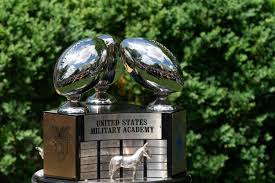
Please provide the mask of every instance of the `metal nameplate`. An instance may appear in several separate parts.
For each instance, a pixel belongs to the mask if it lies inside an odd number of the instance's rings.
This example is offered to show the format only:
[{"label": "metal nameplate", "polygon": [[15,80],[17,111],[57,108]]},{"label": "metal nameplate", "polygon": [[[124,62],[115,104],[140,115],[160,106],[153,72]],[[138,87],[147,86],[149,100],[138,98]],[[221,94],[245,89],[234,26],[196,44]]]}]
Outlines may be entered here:
[{"label": "metal nameplate", "polygon": [[164,162],[167,162],[167,155],[152,155],[150,161],[151,162],[162,162],[160,163]]},{"label": "metal nameplate", "polygon": [[105,140],[107,141],[103,141],[99,142],[101,143],[100,147],[102,148],[111,147],[120,147],[120,141],[118,140]]},{"label": "metal nameplate", "polygon": [[83,149],[85,150],[80,150],[80,157],[96,156],[97,156],[97,149]]},{"label": "metal nameplate", "polygon": [[[109,179],[110,178],[109,171],[100,171],[100,178],[107,179]],[[115,176],[114,174],[114,178],[116,178],[120,177],[120,171],[116,171]]]},{"label": "metal nameplate", "polygon": [[80,178],[81,180],[90,179],[96,179],[97,177],[97,172],[82,172],[84,173],[80,173]]},{"label": "metal nameplate", "polygon": [[153,155],[154,153],[154,155],[158,155],[159,153],[159,155],[163,154],[167,154],[167,148],[164,148],[160,147],[162,148],[156,147],[147,147],[147,149],[149,152],[149,153]]},{"label": "metal nameplate", "polygon": [[[123,170],[123,177],[128,178],[132,178],[133,174],[133,171],[131,170]],[[141,171],[137,170],[136,173],[136,178],[144,178],[144,171]]]},{"label": "metal nameplate", "polygon": [[80,172],[82,173],[94,171],[97,171],[97,164],[87,164],[89,165],[84,165],[80,166]]},{"label": "metal nameplate", "polygon": [[90,141],[88,142],[81,142],[80,145],[80,149],[88,149],[95,148],[96,150],[97,146],[97,141]]},{"label": "metal nameplate", "polygon": [[81,165],[92,164],[97,163],[97,157],[96,156],[94,157],[88,157],[80,158],[80,163]]},{"label": "metal nameplate", "polygon": [[100,163],[109,163],[113,156],[100,156]]},{"label": "metal nameplate", "polygon": [[167,171],[153,170],[147,170],[147,177],[155,177],[164,178],[168,177],[168,172]]},{"label": "metal nameplate", "polygon": [[147,169],[150,170],[167,170],[167,163],[147,163]]},{"label": "metal nameplate", "polygon": [[109,156],[112,155],[119,155],[120,153],[120,149],[118,148],[103,148],[105,149],[100,149],[100,155],[104,156],[105,155]]},{"label": "metal nameplate", "polygon": [[123,140],[123,147],[142,147],[144,144],[144,140]]},{"label": "metal nameplate", "polygon": [[100,171],[105,170],[109,170],[109,163],[104,163],[100,164]]},{"label": "metal nameplate", "polygon": [[123,148],[123,155],[131,155],[135,153],[138,149],[139,148],[130,147],[128,148]]},{"label": "metal nameplate", "polygon": [[102,114],[84,115],[84,141],[95,140],[120,139],[161,139],[162,136],[161,115],[160,113],[121,113],[117,114]]},{"label": "metal nameplate", "polygon": [[167,140],[147,140],[148,144],[148,147],[167,147]]}]

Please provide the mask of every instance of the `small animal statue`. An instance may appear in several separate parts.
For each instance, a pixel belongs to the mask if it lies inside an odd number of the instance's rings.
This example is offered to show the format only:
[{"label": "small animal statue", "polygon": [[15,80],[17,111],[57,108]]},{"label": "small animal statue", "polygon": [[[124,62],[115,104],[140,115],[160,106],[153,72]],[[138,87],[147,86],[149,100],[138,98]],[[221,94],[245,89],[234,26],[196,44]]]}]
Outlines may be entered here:
[{"label": "small animal statue", "polygon": [[44,152],[42,148],[40,147],[36,147],[36,150],[38,150],[39,154],[40,155],[43,160],[44,158]]},{"label": "small animal statue", "polygon": [[141,163],[141,160],[143,156],[149,159],[151,159],[151,158],[147,149],[148,142],[143,145],[143,147],[139,148],[133,155],[129,156],[114,156],[110,161],[109,167],[109,171],[110,179],[113,180],[113,177],[117,169],[121,168],[120,167],[124,168],[128,168],[128,169],[132,168],[133,170],[133,175],[132,180],[134,181],[136,177],[136,170],[137,166]]}]

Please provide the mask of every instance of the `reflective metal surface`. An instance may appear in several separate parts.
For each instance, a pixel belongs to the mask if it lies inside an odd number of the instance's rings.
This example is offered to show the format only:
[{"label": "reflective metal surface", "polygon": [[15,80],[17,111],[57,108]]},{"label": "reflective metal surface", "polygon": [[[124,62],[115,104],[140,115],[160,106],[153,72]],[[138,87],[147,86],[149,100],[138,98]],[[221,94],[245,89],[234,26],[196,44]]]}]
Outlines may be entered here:
[{"label": "reflective metal surface", "polygon": [[161,122],[162,118],[160,113],[116,113],[112,114],[102,114],[98,115],[92,114],[88,114],[84,116],[84,140],[87,141],[92,140],[125,139],[161,139],[162,135],[162,124]]},{"label": "reflective metal surface", "polygon": [[150,147],[165,147],[166,149],[167,145],[167,140],[147,140],[147,142],[151,145],[148,145],[148,149]]},{"label": "reflective metal surface", "polygon": [[112,155],[119,155],[120,153],[120,149],[118,148],[103,148],[105,149],[100,149],[100,155],[104,156],[105,155],[109,156]]},{"label": "reflective metal surface", "polygon": [[167,155],[152,155],[151,158],[150,162],[162,162],[160,163],[165,162],[166,164],[167,160]]},{"label": "reflective metal surface", "polygon": [[142,106],[125,103],[114,103],[116,104],[108,105],[88,105],[87,107],[90,115],[91,114],[95,114],[110,113],[132,113],[133,111],[140,112],[146,112],[145,107]]},{"label": "reflective metal surface", "polygon": [[[106,171],[102,171],[100,177],[102,178],[98,179],[97,178],[97,172],[92,172],[82,173],[80,174],[81,178],[82,181],[75,181],[60,179],[51,178],[47,177],[44,177],[44,173],[42,169],[33,174],[32,179],[32,183],[112,183],[116,182],[125,183],[131,183],[133,182],[131,178],[116,178],[114,182],[114,180],[106,179],[107,178],[109,178],[108,173],[110,172]],[[182,177],[176,178],[148,178],[150,177],[144,178],[139,178],[135,179],[135,183],[143,183],[147,182],[154,183],[164,183],[162,182],[173,183],[177,182],[186,183],[191,183],[191,175],[187,175]],[[115,177],[119,177],[119,171],[117,171],[117,175],[115,175]],[[97,179],[95,180],[87,180],[89,179]],[[103,177],[107,177],[104,179]],[[137,173],[138,175],[138,170]]]},{"label": "reflective metal surface", "polygon": [[155,177],[163,178],[167,178],[168,176],[167,171],[153,170],[148,170],[147,173],[147,177],[152,177],[157,178]]},{"label": "reflective metal surface", "polygon": [[114,156],[110,161],[109,167],[109,171],[110,179],[113,180],[113,175],[114,177],[115,173],[120,167],[133,170],[132,176],[132,180],[134,181],[136,177],[136,174],[137,166],[141,164],[142,158],[145,157],[150,160],[151,158],[147,149],[147,147],[148,143],[145,143],[142,147],[137,150],[136,151],[133,155],[129,156]]},{"label": "reflective metal surface", "polygon": [[[144,178],[144,171],[142,170],[143,171],[137,170],[136,173],[136,179],[135,180],[140,178]],[[132,171],[125,171],[124,169],[123,173],[123,177],[127,177],[125,178],[129,177],[127,178],[132,177],[132,173],[133,175]]]},{"label": "reflective metal surface", "polygon": [[80,158],[80,164],[83,165],[92,164],[97,163],[97,156],[93,156],[95,157],[88,157]]},{"label": "reflective metal surface", "polygon": [[80,150],[80,157],[86,157],[93,156],[97,156],[97,149],[83,149],[85,150]]},{"label": "reflective metal surface", "polygon": [[95,163],[96,164],[91,164],[81,165],[80,168],[80,172],[97,172],[97,164]]},{"label": "reflective metal surface", "polygon": [[38,151],[41,158],[44,159],[44,152],[42,148],[40,147],[36,147],[34,148]]},{"label": "reflective metal surface", "polygon": [[80,178],[81,180],[90,179],[96,179],[97,177],[97,172],[92,171],[90,172],[81,172],[80,174]]},{"label": "reflective metal surface", "polygon": [[55,66],[53,78],[53,82],[57,93],[66,97],[68,101],[58,109],[59,113],[69,114],[80,113],[86,113],[86,108],[82,106],[79,101],[82,93],[87,91],[98,84],[98,83],[102,77],[103,71],[107,61],[107,48],[105,44],[102,40],[98,38],[91,39],[87,38],[79,41],[73,44],[67,49],[66,49],[58,60]]},{"label": "reflective metal surface", "polygon": [[159,43],[155,41],[142,38],[131,38],[121,41],[121,52],[127,72],[130,74],[133,79],[144,87],[153,91],[158,97],[155,101],[148,105],[147,109],[155,111],[171,111],[176,108],[172,106],[167,102],[166,98],[170,93],[181,90],[183,84],[183,80],[181,71],[178,63],[174,55],[165,47]]},{"label": "reflective metal surface", "polygon": [[148,163],[147,166],[147,170],[167,170],[167,163]]},{"label": "reflective metal surface", "polygon": [[103,40],[107,47],[107,61],[104,67],[102,75],[98,83],[95,87],[96,92],[95,93],[95,94],[88,98],[87,98],[86,102],[88,105],[95,104],[99,105],[106,104],[112,104],[116,102],[115,98],[110,95],[106,92],[110,85],[118,80],[121,75],[123,72],[123,65],[121,61],[120,62],[119,49],[119,45],[120,41],[116,38],[114,36],[108,35],[102,35],[97,37],[102,40]]},{"label": "reflective metal surface", "polygon": [[81,142],[80,145],[80,149],[88,149],[92,148],[97,149],[97,141],[91,141],[87,142]]},{"label": "reflective metal surface", "polygon": [[101,148],[116,147],[120,147],[120,141],[118,140],[104,140],[100,142],[100,146]]},{"label": "reflective metal surface", "polygon": [[[144,142],[144,140],[136,140],[138,139],[130,140],[124,140],[123,138],[123,148],[134,147],[139,147],[143,146]],[[149,144],[148,147],[150,146]]]}]

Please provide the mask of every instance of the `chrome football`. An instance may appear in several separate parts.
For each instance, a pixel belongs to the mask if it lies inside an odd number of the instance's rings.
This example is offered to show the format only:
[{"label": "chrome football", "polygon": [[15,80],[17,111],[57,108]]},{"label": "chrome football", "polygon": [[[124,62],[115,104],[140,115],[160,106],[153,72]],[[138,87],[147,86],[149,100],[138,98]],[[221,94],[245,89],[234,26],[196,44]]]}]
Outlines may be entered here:
[{"label": "chrome football", "polygon": [[62,106],[58,110],[59,113],[71,114],[72,113],[86,113],[86,108],[82,106],[79,101],[81,94],[87,91],[96,86],[102,77],[102,74],[107,61],[107,48],[103,40],[96,38],[92,39],[88,38],[78,41],[65,50],[58,60],[56,64],[54,69],[53,80],[54,86],[57,93],[66,97],[68,101]]},{"label": "chrome football", "polygon": [[127,71],[133,79],[144,87],[153,91],[158,97],[158,99],[152,103],[148,105],[148,109],[152,110],[163,111],[167,111],[174,110],[173,106],[167,103],[166,98],[170,93],[181,90],[183,85],[183,79],[179,64],[176,59],[174,55],[164,46],[156,41],[150,40],[143,38],[129,38],[121,41],[121,52],[125,67]]},{"label": "chrome football", "polygon": [[124,70],[124,68],[121,60],[120,57],[119,47],[120,41],[119,39],[115,37],[110,35],[105,34],[103,35],[98,36],[99,39],[103,40],[105,44],[107,47],[107,59],[106,63],[103,67],[103,71],[102,76],[99,81],[97,85],[95,87],[95,94],[90,97],[86,100],[87,105],[94,105],[112,104],[116,102],[116,99],[112,96],[107,93],[107,91],[111,84],[112,84],[118,80],[122,74]]}]

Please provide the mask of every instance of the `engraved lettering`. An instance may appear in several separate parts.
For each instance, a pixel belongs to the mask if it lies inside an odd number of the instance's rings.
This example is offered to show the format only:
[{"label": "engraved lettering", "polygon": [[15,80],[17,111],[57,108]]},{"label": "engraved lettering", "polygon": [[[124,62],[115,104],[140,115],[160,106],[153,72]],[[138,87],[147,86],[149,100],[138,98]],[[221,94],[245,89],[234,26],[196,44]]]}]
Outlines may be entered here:
[{"label": "engraved lettering", "polygon": [[141,139],[153,139],[151,138],[160,139],[161,137],[161,114],[141,113],[134,113],[128,114],[127,112],[123,114],[109,114],[93,115],[89,115],[85,117],[85,140],[89,140],[114,139],[130,139],[134,138]]}]

